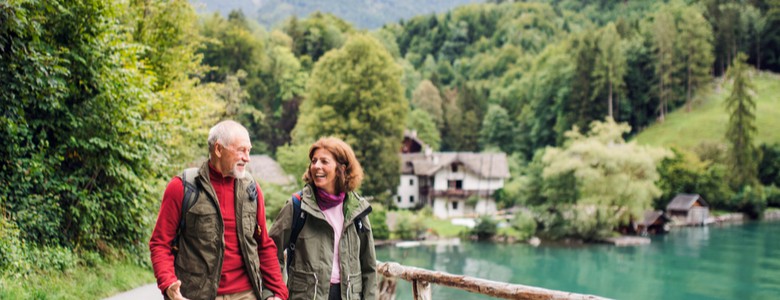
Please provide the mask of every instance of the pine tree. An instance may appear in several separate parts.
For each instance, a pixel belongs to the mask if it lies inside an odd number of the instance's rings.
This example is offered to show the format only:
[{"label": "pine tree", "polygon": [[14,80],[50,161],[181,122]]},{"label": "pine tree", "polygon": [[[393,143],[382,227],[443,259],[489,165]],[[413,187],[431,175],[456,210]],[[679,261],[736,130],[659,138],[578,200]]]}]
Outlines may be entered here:
[{"label": "pine tree", "polygon": [[733,80],[732,94],[724,102],[730,114],[726,137],[731,145],[729,163],[731,167],[731,182],[733,187],[738,188],[755,182],[757,174],[756,148],[753,144],[754,137],[757,131],[755,117],[756,104],[753,98],[753,85],[748,77],[748,70],[745,63],[747,56],[743,53],[739,53],[729,71],[729,75]]}]

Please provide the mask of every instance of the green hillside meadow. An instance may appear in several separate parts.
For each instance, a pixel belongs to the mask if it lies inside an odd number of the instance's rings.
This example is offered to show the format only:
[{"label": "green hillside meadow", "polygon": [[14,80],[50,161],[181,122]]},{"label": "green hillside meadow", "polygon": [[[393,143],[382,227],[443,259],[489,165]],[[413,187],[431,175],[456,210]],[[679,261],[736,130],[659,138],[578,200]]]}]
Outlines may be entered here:
[{"label": "green hillside meadow", "polygon": [[[725,143],[725,133],[728,121],[728,115],[723,101],[732,93],[730,83],[724,83],[718,92],[717,86],[723,78],[718,78],[712,86],[707,95],[703,95],[697,99],[691,112],[687,112],[684,106],[667,116],[666,120],[662,123],[657,122],[636,136],[634,140],[641,144],[665,146],[669,147],[674,146],[687,149],[692,149],[703,142],[714,142]],[[780,142],[780,75],[767,72],[754,73],[753,82],[755,87],[756,113],[756,119],[758,131],[756,142],[758,144],[765,143],[770,144]]]}]

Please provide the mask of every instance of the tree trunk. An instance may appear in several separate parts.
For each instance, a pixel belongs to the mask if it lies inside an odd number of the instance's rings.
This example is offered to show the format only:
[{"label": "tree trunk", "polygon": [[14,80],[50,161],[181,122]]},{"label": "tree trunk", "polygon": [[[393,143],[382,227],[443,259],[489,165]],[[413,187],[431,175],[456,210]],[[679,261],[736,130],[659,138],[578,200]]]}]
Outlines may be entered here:
[{"label": "tree trunk", "polygon": [[610,80],[609,84],[608,101],[608,106],[609,114],[608,112],[609,117],[613,119],[614,121],[613,110],[613,100],[612,87],[612,83]]},{"label": "tree trunk", "polygon": [[686,106],[687,112],[691,112],[691,108],[692,96],[691,97],[692,90],[692,80],[691,76],[692,71],[691,70],[692,68],[690,64],[690,59],[689,57],[689,62],[687,70],[688,79],[687,82],[687,93]]}]

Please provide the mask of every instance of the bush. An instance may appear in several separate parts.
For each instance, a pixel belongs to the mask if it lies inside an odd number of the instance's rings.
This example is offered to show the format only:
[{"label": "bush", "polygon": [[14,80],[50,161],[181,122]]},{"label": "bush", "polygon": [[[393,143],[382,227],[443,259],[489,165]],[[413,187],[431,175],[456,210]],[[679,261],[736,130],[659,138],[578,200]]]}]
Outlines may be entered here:
[{"label": "bush", "polygon": [[387,218],[387,210],[381,204],[377,203],[372,203],[373,210],[369,215],[370,222],[374,239],[380,240],[384,240],[388,239],[390,235],[390,231],[386,222]]},{"label": "bush", "polygon": [[767,201],[764,192],[763,187],[759,186],[756,187],[752,186],[745,186],[740,192],[735,194],[731,201],[733,207],[746,214],[752,219],[756,219],[760,218],[767,205]]},{"label": "bush", "polygon": [[397,213],[398,218],[394,232],[397,237],[401,239],[410,240],[415,240],[423,233],[425,229],[422,221],[420,217],[413,215],[407,211]]},{"label": "bush", "polygon": [[767,205],[773,207],[780,207],[780,188],[774,185],[771,185],[764,188],[764,189]]},{"label": "bush", "polygon": [[497,231],[497,223],[492,217],[488,216],[483,216],[478,219],[477,223],[470,233],[477,236],[478,240],[488,240],[492,238],[496,235]]},{"label": "bush", "polygon": [[519,240],[527,240],[535,235],[537,226],[536,221],[533,216],[531,212],[524,210],[519,210],[511,221],[511,227],[517,231],[515,238]]}]

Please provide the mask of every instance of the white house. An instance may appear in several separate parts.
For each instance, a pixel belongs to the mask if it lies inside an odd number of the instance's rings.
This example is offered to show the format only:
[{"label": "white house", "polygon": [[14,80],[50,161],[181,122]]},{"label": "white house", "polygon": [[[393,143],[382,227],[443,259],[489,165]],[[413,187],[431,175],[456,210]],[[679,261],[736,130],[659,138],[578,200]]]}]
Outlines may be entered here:
[{"label": "white house", "polygon": [[492,194],[498,189],[502,188],[505,179],[509,177],[506,153],[439,152],[433,152],[429,151],[401,154],[402,172],[394,203],[398,208],[417,208],[427,205],[431,206],[436,217],[443,218],[460,217],[470,215],[479,215],[492,214],[496,212],[496,204]]}]

